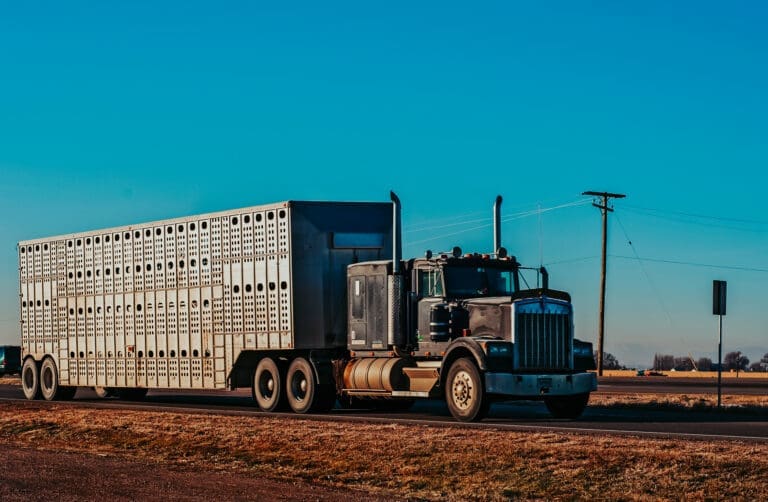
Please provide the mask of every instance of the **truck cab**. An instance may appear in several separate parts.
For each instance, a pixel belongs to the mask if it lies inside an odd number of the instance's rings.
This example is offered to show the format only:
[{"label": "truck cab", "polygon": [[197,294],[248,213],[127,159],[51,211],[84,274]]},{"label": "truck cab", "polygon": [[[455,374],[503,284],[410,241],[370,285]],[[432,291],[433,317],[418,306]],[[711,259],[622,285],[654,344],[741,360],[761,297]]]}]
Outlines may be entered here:
[{"label": "truck cab", "polygon": [[[527,399],[543,400],[555,417],[573,418],[580,415],[587,403],[590,391],[596,390],[596,376],[586,371],[593,368],[592,345],[573,338],[573,310],[568,293],[549,289],[546,269],[536,269],[541,287],[520,289],[521,265],[503,251],[496,254],[464,254],[456,247],[453,252],[404,261],[396,267],[390,262],[369,262],[350,265],[348,271],[349,310],[349,350],[356,356],[351,363],[352,388],[344,389],[349,393],[370,398],[383,397],[444,397],[452,414],[459,420],[468,421],[482,418],[492,400]],[[401,387],[382,392],[383,388],[367,389],[363,382],[374,379],[395,382]],[[387,375],[384,362],[374,363],[376,358],[400,358],[402,363],[392,364]],[[383,373],[372,378],[371,367]],[[360,359],[369,360],[361,366]]]}]

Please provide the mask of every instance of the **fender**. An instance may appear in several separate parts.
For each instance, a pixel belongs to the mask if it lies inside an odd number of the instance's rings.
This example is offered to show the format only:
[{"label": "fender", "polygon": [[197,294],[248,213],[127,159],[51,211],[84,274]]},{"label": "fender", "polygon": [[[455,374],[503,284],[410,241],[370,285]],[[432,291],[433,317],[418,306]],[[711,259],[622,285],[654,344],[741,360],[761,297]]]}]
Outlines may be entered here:
[{"label": "fender", "polygon": [[465,356],[469,353],[473,358],[481,371],[486,371],[488,367],[487,357],[477,338],[471,336],[456,338],[449,346],[442,361],[441,370],[441,383],[442,381],[443,369],[447,369],[455,360]]}]

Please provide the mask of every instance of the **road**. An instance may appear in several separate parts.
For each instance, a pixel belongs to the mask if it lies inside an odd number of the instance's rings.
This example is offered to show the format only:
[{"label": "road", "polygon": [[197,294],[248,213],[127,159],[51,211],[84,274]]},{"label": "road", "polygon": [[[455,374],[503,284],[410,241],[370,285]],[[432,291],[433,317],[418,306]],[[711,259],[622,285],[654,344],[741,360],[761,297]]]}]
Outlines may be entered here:
[{"label": "road", "polygon": [[[506,430],[550,432],[572,432],[603,435],[627,435],[668,438],[717,440],[737,440],[751,442],[768,442],[768,415],[636,409],[619,409],[590,406],[578,420],[557,420],[550,417],[542,403],[497,403],[493,405],[488,418],[478,424],[459,424],[452,419],[444,403],[440,401],[419,401],[409,412],[387,413],[365,410],[333,410],[330,414],[300,416],[289,413],[274,414],[288,419],[308,416],[314,419],[413,424],[459,427],[492,428]],[[195,413],[211,413],[233,415],[257,415],[262,413],[254,408],[248,391],[178,391],[152,390],[144,402],[134,403],[111,399],[99,399],[89,389],[80,389],[71,405],[104,408],[162,410]],[[600,393],[713,393],[712,383],[682,379],[647,380],[643,379],[602,379]],[[724,394],[768,394],[768,381],[728,382],[724,389]],[[7,400],[23,399],[20,386],[0,385],[0,399]]]}]

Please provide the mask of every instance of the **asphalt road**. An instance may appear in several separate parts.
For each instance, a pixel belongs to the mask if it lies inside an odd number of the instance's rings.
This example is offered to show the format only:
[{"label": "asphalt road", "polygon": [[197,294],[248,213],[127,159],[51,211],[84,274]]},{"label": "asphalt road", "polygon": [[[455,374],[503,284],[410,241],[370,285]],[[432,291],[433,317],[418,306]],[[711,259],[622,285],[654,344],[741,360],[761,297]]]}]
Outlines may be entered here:
[{"label": "asphalt road", "polygon": [[[755,414],[635,409],[621,409],[590,406],[578,420],[553,420],[542,403],[530,402],[495,403],[492,407],[488,418],[478,424],[459,424],[452,419],[444,403],[440,401],[418,401],[409,412],[384,412],[364,410],[334,410],[326,415],[310,415],[314,419],[414,424],[461,427],[491,428],[508,430],[550,432],[572,432],[601,435],[626,435],[669,438],[719,440],[736,440],[750,442],[768,442],[768,414]],[[233,415],[258,415],[263,413],[254,408],[248,390],[228,391],[175,391],[156,390],[150,391],[145,401],[136,403],[110,399],[99,399],[89,389],[80,389],[71,405],[103,408],[172,410],[177,412],[210,413]],[[708,382],[681,382],[677,379],[647,381],[643,379],[603,379],[598,392],[613,393],[623,392],[636,393],[699,393],[716,392]],[[743,394],[768,394],[768,381],[755,381],[747,384],[730,382],[724,389],[724,393]],[[0,385],[0,399],[7,400],[23,399],[20,386]],[[306,417],[288,413],[273,414],[288,419]]]}]

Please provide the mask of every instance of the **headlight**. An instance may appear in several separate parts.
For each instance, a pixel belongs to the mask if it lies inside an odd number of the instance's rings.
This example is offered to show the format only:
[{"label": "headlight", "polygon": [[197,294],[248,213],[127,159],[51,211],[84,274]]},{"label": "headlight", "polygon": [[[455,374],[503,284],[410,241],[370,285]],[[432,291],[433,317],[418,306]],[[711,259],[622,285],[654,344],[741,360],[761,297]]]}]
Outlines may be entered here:
[{"label": "headlight", "polygon": [[582,357],[591,357],[593,354],[592,344],[587,342],[582,342],[578,340],[574,340],[574,355]]},{"label": "headlight", "polygon": [[490,356],[499,356],[508,355],[510,352],[510,348],[509,344],[501,343],[489,343],[485,345],[485,349],[486,353]]}]

